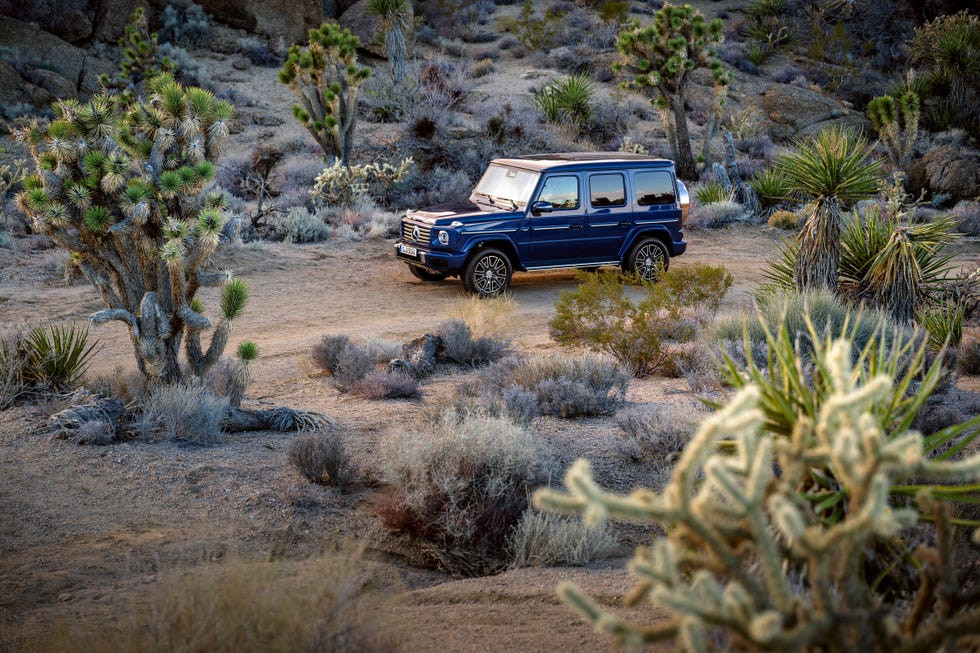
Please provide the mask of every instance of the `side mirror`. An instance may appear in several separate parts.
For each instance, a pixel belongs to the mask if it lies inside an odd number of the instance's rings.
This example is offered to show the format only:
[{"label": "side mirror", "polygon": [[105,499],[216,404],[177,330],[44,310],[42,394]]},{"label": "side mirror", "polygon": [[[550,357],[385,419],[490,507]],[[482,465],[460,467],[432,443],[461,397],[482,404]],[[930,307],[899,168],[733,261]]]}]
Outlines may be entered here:
[{"label": "side mirror", "polygon": [[543,213],[548,213],[553,212],[554,208],[552,203],[547,201],[535,201],[531,206],[531,211],[532,215],[537,216]]}]

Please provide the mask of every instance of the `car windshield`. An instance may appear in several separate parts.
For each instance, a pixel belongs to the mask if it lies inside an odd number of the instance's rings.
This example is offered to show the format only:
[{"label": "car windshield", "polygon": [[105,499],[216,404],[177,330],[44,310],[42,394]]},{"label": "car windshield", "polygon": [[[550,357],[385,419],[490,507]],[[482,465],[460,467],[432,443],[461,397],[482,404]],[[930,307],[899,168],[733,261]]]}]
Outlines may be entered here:
[{"label": "car windshield", "polygon": [[486,171],[477,185],[473,193],[474,202],[489,204],[497,208],[508,209],[527,204],[539,178],[539,173],[518,168],[495,164],[491,164]]}]

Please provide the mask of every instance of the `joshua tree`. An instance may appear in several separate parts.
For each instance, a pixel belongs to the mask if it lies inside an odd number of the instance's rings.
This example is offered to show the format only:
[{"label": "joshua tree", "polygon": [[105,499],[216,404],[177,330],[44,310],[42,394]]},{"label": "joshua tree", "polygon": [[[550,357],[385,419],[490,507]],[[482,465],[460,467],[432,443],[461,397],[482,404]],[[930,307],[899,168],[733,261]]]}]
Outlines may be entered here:
[{"label": "joshua tree", "polygon": [[[716,87],[714,97],[716,103],[723,102],[725,94],[721,90],[730,82],[730,76],[715,55],[713,46],[722,41],[722,22],[719,18],[706,23],[702,14],[688,4],[677,6],[666,4],[655,13],[652,26],[641,27],[637,21],[631,21],[619,36],[617,47],[624,57],[618,64],[619,69],[625,69],[633,75],[630,84],[639,88],[650,87],[655,94],[651,101],[658,110],[663,120],[672,154],[676,162],[678,175],[686,179],[697,179],[698,174],[692,152],[685,110],[686,97],[685,90],[691,71],[704,66],[712,71]],[[717,113],[718,107],[711,107],[712,116]]]},{"label": "joshua tree", "polygon": [[878,132],[880,140],[887,152],[891,163],[896,170],[902,170],[911,158],[918,133],[918,124],[921,114],[919,95],[911,88],[906,88],[897,97],[887,96],[879,96],[872,99],[867,106],[867,115]]},{"label": "joshua tree", "polygon": [[159,54],[158,38],[156,33],[151,32],[142,7],[138,7],[132,14],[124,35],[118,40],[117,45],[123,49],[123,58],[119,72],[113,79],[107,74],[101,75],[99,81],[104,90],[123,92],[131,101],[137,92],[141,91],[146,82],[162,73],[175,73],[175,63]]},{"label": "joshua tree", "polygon": [[370,70],[357,64],[357,49],[360,43],[357,37],[335,24],[324,22],[320,28],[309,30],[309,42],[307,46],[293,45],[279,75],[280,82],[287,85],[300,102],[293,105],[293,114],[310,133],[321,147],[326,157],[338,158],[345,166],[349,164],[357,116],[357,98],[360,87],[370,75]]},{"label": "joshua tree", "polygon": [[881,162],[869,159],[865,140],[847,128],[832,127],[820,131],[813,140],[798,141],[795,150],[781,157],[776,164],[777,171],[783,176],[791,190],[809,201],[802,213],[805,218],[805,224],[799,236],[799,251],[796,259],[794,279],[797,289],[804,290],[823,288],[836,292],[838,283],[838,270],[840,259],[840,235],[843,204],[872,196],[878,188],[877,174]]},{"label": "joshua tree", "polygon": [[[85,105],[67,100],[55,104],[56,120],[43,129],[34,122],[16,134],[30,149],[37,171],[25,179],[18,201],[36,229],[76,256],[82,273],[96,286],[108,308],[91,316],[96,324],[118,319],[128,325],[140,371],[153,380],[175,382],[184,376],[177,359],[181,343],[185,341],[190,373],[202,376],[220,357],[228,338],[231,322],[242,313],[247,299],[247,286],[220,273],[206,273],[202,269],[214,251],[238,226],[222,216],[223,195],[203,193],[214,174],[214,165],[234,108],[201,88],[185,88],[164,74],[148,83],[149,96],[141,103],[128,103],[117,97],[98,95]],[[195,294],[204,285],[223,285],[221,315],[206,352],[201,349],[200,334],[212,326]]]},{"label": "joshua tree", "polygon": [[392,64],[392,77],[396,86],[401,84],[406,78],[407,49],[405,39],[405,32],[410,29],[411,5],[410,0],[369,0],[367,7],[368,12],[379,17],[381,21],[381,30],[384,34],[385,49]]}]

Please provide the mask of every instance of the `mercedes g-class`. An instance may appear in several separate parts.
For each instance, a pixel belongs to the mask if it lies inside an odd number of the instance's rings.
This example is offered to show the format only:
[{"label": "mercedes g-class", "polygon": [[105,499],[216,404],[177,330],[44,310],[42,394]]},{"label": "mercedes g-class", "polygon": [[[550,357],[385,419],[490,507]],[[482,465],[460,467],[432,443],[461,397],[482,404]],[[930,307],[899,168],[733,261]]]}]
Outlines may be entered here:
[{"label": "mercedes g-class", "polygon": [[676,178],[673,161],[636,154],[611,152],[603,153],[557,153],[493,160],[468,199],[408,212],[401,222],[401,238],[395,243],[396,256],[405,261],[414,276],[424,281],[439,281],[451,276],[459,276],[466,291],[482,296],[495,296],[508,288],[513,270],[528,271],[562,268],[592,268],[614,264],[649,281],[668,268],[670,258],[684,253],[686,246],[682,231],[689,207],[688,189]]}]

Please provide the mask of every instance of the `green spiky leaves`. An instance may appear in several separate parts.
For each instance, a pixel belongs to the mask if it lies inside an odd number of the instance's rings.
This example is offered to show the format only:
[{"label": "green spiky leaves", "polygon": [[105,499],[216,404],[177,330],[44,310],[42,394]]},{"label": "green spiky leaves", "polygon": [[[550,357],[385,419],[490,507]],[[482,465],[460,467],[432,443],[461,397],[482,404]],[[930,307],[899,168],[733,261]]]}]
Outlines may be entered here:
[{"label": "green spiky leaves", "polygon": [[255,342],[249,340],[245,340],[238,345],[236,352],[237,358],[245,363],[253,361],[258,358],[259,352],[258,347]]},{"label": "green spiky leaves", "polygon": [[112,223],[112,218],[110,212],[105,206],[95,205],[90,207],[85,211],[83,219],[85,225],[88,230],[94,233],[100,234],[105,233]]},{"label": "green spiky leaves", "polygon": [[225,319],[229,321],[234,320],[242,314],[248,301],[248,287],[246,283],[239,279],[232,279],[223,287],[220,303],[222,313]]},{"label": "green spiky leaves", "polygon": [[784,178],[791,189],[808,199],[834,198],[842,202],[852,202],[869,197],[878,191],[878,173],[881,163],[870,158],[866,140],[846,127],[837,126],[823,129],[813,139],[797,141],[796,149],[780,157],[776,165],[777,172]]}]

